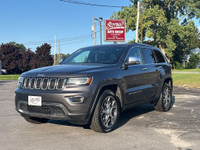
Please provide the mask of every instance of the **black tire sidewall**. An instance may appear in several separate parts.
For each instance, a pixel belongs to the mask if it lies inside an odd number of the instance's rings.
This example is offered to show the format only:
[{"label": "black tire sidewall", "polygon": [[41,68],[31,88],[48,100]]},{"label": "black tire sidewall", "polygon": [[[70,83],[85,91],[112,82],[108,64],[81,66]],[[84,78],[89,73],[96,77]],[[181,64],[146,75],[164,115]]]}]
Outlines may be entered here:
[{"label": "black tire sidewall", "polygon": [[[107,90],[103,92],[99,99],[98,110],[98,116],[99,122],[101,127],[104,132],[109,132],[113,130],[116,126],[117,123],[119,119],[120,111],[120,104],[118,99],[116,95],[110,90]],[[109,128],[105,127],[102,122],[100,114],[100,112],[102,104],[106,97],[109,97],[107,96],[111,96],[116,100],[117,106],[117,117],[115,122],[114,125]]]},{"label": "black tire sidewall", "polygon": [[[165,112],[170,110],[172,105],[172,89],[169,85],[165,83],[163,86],[161,94],[162,102],[162,106],[164,112],[165,110]],[[166,88],[169,88],[170,92],[170,103],[168,108],[165,108],[163,98],[164,95],[163,94]]]}]

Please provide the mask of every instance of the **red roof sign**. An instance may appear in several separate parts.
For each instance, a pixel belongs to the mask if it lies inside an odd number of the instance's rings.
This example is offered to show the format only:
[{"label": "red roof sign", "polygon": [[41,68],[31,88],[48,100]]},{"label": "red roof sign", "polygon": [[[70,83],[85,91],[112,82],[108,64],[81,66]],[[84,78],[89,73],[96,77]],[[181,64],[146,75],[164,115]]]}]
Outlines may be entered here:
[{"label": "red roof sign", "polygon": [[105,41],[125,41],[126,27],[126,21],[124,20],[105,20],[104,25],[104,37]]}]

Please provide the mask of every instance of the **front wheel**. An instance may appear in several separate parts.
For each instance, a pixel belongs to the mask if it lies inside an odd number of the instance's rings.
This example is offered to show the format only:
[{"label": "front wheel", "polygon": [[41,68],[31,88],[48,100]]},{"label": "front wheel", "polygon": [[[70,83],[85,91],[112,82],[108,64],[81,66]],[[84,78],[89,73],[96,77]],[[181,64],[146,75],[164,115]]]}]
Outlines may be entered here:
[{"label": "front wheel", "polygon": [[172,90],[171,86],[170,86],[166,83],[165,83],[162,88],[162,89],[159,100],[158,101],[156,105],[154,106],[157,111],[161,111],[165,112],[170,110],[172,106]]},{"label": "front wheel", "polygon": [[110,90],[107,90],[103,92],[99,99],[93,115],[90,127],[95,131],[98,132],[108,132],[112,131],[115,127],[118,121],[120,113],[120,106],[119,101],[116,95]]}]

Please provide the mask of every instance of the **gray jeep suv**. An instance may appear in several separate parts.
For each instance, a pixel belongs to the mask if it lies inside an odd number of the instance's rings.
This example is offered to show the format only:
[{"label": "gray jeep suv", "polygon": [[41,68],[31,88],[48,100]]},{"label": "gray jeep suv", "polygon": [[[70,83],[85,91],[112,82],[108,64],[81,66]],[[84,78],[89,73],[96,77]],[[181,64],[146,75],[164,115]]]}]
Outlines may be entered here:
[{"label": "gray jeep suv", "polygon": [[19,79],[15,97],[16,110],[29,122],[34,123],[44,123],[51,119],[67,120],[72,123],[84,125],[90,125],[90,128],[98,132],[109,132],[115,128],[121,112],[129,108],[145,103],[152,103],[157,111],[168,111],[172,106],[172,90],[173,86],[172,82],[171,69],[170,65],[160,50],[149,45],[141,44],[119,44],[115,45],[111,45],[93,46],[79,49],[58,65],[35,69],[22,74]]}]

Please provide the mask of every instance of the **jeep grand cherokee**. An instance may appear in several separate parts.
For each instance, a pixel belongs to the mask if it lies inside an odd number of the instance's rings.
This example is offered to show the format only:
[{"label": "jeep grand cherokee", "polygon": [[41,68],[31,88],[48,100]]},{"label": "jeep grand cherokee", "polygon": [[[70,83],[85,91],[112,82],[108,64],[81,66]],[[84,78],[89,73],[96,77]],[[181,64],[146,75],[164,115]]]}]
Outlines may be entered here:
[{"label": "jeep grand cherokee", "polygon": [[108,132],[114,129],[118,121],[121,112],[129,108],[145,103],[152,103],[157,111],[168,111],[172,106],[172,88],[173,88],[170,65],[160,50],[149,45],[141,44],[118,44],[116,45],[109,45],[93,46],[79,49],[58,65],[35,69],[22,74],[19,79],[15,97],[16,109],[28,122],[35,123],[44,123],[48,121],[48,119],[55,119],[66,120],[72,123],[86,125],[90,125],[90,128],[98,132]]}]

